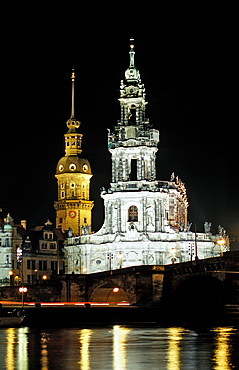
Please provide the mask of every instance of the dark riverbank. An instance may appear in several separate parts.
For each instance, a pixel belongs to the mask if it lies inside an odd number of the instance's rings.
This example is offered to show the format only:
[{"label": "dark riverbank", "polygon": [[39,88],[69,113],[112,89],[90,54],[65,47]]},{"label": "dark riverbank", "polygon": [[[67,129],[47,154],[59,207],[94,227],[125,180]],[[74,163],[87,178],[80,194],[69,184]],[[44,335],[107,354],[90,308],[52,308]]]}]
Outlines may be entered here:
[{"label": "dark riverbank", "polygon": [[[59,327],[78,327],[93,325],[113,325],[117,324],[122,325],[173,325],[202,325],[206,326],[219,325],[239,325],[239,310],[238,306],[224,306],[219,308],[215,311],[209,311],[199,312],[196,310],[185,312],[179,312],[176,307],[169,309],[166,307],[139,307],[135,306],[127,307],[93,307],[89,306],[83,307],[70,307],[66,306],[50,307],[46,307],[24,306],[25,318],[23,322],[23,326],[36,327],[50,326]],[[5,307],[0,309],[2,314],[13,309],[13,307]]]}]

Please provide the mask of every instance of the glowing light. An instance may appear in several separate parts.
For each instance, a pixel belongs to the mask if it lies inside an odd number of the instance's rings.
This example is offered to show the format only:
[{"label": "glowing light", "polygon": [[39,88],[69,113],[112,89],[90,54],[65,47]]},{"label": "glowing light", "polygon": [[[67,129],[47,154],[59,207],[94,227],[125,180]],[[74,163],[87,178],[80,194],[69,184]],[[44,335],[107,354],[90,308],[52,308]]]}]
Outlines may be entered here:
[{"label": "glowing light", "polygon": [[43,280],[47,280],[48,276],[47,278],[47,275],[43,275],[42,278]]},{"label": "glowing light", "polygon": [[114,287],[116,288],[113,288],[112,292],[117,293],[118,293],[120,289],[118,287]]},{"label": "glowing light", "polygon": [[26,293],[28,290],[28,288],[26,287],[19,287],[19,292],[22,293]]},{"label": "glowing light", "polygon": [[220,245],[222,245],[226,243],[225,239],[219,239],[219,241],[218,239],[216,243]]}]

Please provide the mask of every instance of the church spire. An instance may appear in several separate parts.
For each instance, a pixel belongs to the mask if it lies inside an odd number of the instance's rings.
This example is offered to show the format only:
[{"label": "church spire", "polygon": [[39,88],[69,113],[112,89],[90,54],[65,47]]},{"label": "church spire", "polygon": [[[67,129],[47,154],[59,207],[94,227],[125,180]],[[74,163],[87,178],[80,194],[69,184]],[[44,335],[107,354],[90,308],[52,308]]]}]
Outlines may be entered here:
[{"label": "church spire", "polygon": [[75,119],[75,114],[74,99],[74,86],[75,76],[74,67],[72,67],[72,73],[71,77],[72,83],[72,100],[71,115],[71,119]]},{"label": "church spire", "polygon": [[130,57],[130,68],[135,68],[134,61],[134,57],[135,53],[134,48],[134,40],[131,36],[130,41],[130,53],[129,51]]},{"label": "church spire", "polygon": [[134,80],[134,83],[140,83],[141,81],[139,72],[135,65],[135,61],[134,59],[135,55],[134,46],[134,40],[131,36],[130,41],[130,49],[129,53],[130,57],[130,62],[129,66],[125,72],[125,80],[130,83],[132,83]]},{"label": "church spire", "polygon": [[80,122],[75,120],[75,106],[74,102],[75,90],[75,84],[74,86],[75,80],[75,74],[74,67],[72,67],[72,73],[71,78],[72,84],[71,101],[72,99],[71,108],[71,116],[69,120],[66,123],[69,130],[68,129],[68,133],[76,132],[76,129],[79,128],[80,124]]}]

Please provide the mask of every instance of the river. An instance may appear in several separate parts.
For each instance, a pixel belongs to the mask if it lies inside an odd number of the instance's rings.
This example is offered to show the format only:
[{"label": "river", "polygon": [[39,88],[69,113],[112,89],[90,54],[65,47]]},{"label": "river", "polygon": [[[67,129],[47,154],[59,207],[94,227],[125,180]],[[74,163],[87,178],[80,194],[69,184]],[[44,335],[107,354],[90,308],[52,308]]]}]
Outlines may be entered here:
[{"label": "river", "polygon": [[0,368],[9,370],[18,369],[24,370],[31,369],[37,370],[60,369],[73,370],[77,369],[82,370],[148,370],[162,369],[173,370],[186,369],[190,370],[199,369],[203,370],[212,369],[222,370],[239,369],[239,327],[219,327],[197,330],[180,327],[132,327],[115,325],[110,327],[69,328],[51,329],[44,328],[40,329],[25,327],[0,329]]}]

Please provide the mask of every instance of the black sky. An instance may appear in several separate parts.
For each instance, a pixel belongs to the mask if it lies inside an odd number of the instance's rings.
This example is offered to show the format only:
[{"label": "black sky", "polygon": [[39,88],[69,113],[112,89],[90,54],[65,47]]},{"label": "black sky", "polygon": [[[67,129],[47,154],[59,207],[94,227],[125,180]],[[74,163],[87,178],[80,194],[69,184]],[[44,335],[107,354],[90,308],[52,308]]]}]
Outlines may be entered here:
[{"label": "black sky", "polygon": [[11,29],[5,29],[1,47],[2,54],[1,87],[3,97],[1,115],[0,205],[5,213],[9,211],[16,222],[26,218],[29,225],[42,224],[48,217],[54,222],[55,214],[53,204],[57,196],[56,182],[54,175],[57,162],[64,154],[64,135],[71,108],[71,68],[74,64],[76,75],[76,118],[81,121],[79,132],[83,133],[82,156],[90,160],[94,177],[91,182],[91,197],[95,202],[93,217],[93,227],[96,232],[103,223],[103,203],[99,195],[100,186],[108,187],[111,176],[111,159],[107,147],[107,128],[112,128],[119,118],[119,84],[129,63],[129,37],[135,37],[135,61],[146,89],[147,116],[160,133],[159,150],[157,156],[157,179],[168,180],[173,171],[185,182],[190,205],[189,218],[202,232],[204,220],[211,221],[213,225],[212,231],[216,233],[218,224],[222,224],[233,238],[239,240],[239,203],[237,118],[234,114],[235,110],[234,88],[236,75],[234,26],[232,17],[233,9],[188,8],[184,9],[138,9],[135,15],[133,5],[120,13],[102,8],[81,10],[72,15],[71,9],[66,10],[32,9],[31,16],[22,9],[5,14],[11,21]]}]

